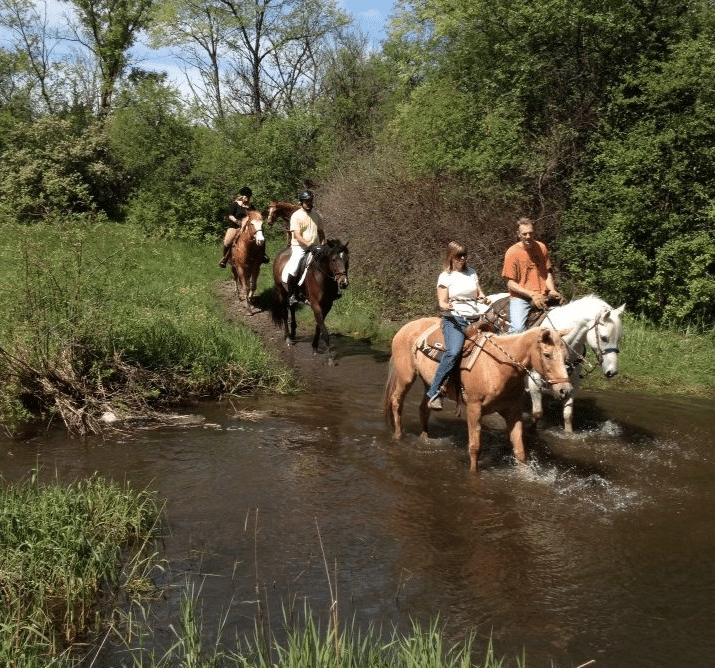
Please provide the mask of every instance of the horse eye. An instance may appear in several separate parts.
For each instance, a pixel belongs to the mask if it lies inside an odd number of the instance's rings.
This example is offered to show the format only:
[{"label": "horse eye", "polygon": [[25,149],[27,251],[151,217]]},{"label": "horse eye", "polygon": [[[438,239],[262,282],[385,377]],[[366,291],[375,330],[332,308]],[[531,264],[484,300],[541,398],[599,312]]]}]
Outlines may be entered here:
[{"label": "horse eye", "polygon": [[552,353],[548,352],[545,352],[544,355],[545,358],[550,359],[552,358]]},{"label": "horse eye", "polygon": [[604,335],[600,335],[602,336],[600,337],[602,342],[607,343],[609,339],[608,338],[608,337]]}]

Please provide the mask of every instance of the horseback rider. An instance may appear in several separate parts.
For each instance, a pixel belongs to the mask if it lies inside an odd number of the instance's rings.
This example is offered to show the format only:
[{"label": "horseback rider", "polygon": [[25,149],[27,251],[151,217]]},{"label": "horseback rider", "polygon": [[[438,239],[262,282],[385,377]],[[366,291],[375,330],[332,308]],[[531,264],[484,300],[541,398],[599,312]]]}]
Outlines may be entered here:
[{"label": "horseback rider", "polygon": [[312,190],[306,189],[299,194],[300,207],[291,215],[289,227],[291,235],[291,255],[286,264],[283,272],[289,297],[289,302],[291,306],[298,303],[299,279],[299,265],[310,246],[318,242],[322,245],[325,241],[322,216],[313,208],[314,194]]},{"label": "horseback rider", "polygon": [[[231,254],[231,250],[234,239],[241,233],[248,222],[248,212],[256,210],[255,206],[251,203],[252,191],[250,187],[244,185],[229,206],[227,217],[229,227],[225,234],[223,245],[223,253],[222,258],[219,264],[220,269],[226,267]],[[262,264],[268,264],[270,261],[265,252],[264,247]]]},{"label": "horseback rider", "polygon": [[506,251],[502,272],[502,276],[506,279],[509,293],[510,333],[524,331],[528,313],[532,306],[539,310],[545,310],[547,306],[565,303],[565,300],[555,287],[553,272],[548,249],[544,243],[534,239],[534,221],[525,217],[517,220],[517,235],[519,240]]},{"label": "horseback rider", "polygon": [[476,303],[490,304],[490,300],[485,295],[480,285],[476,271],[467,265],[467,252],[465,246],[455,241],[448,243],[444,271],[438,276],[437,287],[437,296],[439,307],[443,314],[442,329],[445,345],[445,350],[431,385],[427,392],[428,407],[432,410],[442,410],[441,386],[460,358],[465,338],[465,331],[471,320],[480,314]]}]

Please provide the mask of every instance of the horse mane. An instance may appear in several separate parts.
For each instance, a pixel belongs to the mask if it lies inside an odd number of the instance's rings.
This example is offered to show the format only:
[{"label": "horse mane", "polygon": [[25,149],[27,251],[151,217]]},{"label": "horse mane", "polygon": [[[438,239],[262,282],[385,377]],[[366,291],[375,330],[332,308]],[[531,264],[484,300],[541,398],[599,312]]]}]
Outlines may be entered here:
[{"label": "horse mane", "polygon": [[349,253],[347,246],[338,239],[327,239],[325,243],[317,249],[314,255],[313,261],[318,262],[326,260],[333,255],[342,252]]}]

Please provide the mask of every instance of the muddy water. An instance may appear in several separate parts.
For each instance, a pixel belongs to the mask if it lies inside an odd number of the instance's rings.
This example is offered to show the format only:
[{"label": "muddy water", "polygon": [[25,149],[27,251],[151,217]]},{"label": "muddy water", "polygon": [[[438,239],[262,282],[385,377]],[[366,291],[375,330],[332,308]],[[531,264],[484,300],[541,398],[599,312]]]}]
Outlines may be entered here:
[{"label": "muddy water", "polygon": [[[427,444],[416,439],[418,391],[412,390],[406,409],[406,439],[392,443],[378,408],[388,360],[386,351],[340,339],[340,365],[326,368],[306,354],[309,344],[301,341],[295,353],[309,378],[309,391],[293,398],[252,399],[200,408],[205,425],[140,431],[100,443],[80,444],[55,435],[23,444],[0,443],[0,466],[5,480],[18,479],[39,463],[46,476],[69,480],[95,472],[157,491],[167,501],[164,549],[171,568],[165,576],[166,598],[155,606],[157,641],[168,643],[182,592],[190,582],[200,589],[205,626],[210,633],[224,615],[226,639],[253,631],[257,583],[275,631],[280,625],[282,604],[305,599],[325,621],[330,598],[323,553],[336,580],[342,620],[408,632],[412,618],[424,622],[439,615],[451,639],[475,630],[480,645],[492,634],[497,653],[513,656],[525,650],[529,667],[574,667],[595,658],[598,668],[710,666],[715,650],[715,403],[666,397],[654,399],[611,392],[578,395],[576,434],[567,438],[557,425],[557,410],[548,415],[544,429],[528,435],[532,464],[524,472],[514,468],[498,419],[488,420],[479,478],[469,476],[465,424],[447,412],[431,418],[434,438]],[[119,665],[115,656],[104,665]]]}]

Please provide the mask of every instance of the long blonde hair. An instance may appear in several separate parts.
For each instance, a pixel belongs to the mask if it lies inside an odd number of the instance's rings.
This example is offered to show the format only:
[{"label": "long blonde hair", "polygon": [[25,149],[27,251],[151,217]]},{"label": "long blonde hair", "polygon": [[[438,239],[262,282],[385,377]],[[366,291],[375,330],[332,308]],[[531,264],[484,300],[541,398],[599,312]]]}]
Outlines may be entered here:
[{"label": "long blonde hair", "polygon": [[[458,255],[464,254],[466,256],[467,252],[466,247],[462,244],[456,241],[451,241],[448,245],[444,266],[444,270],[450,273],[454,270],[453,264],[456,257]],[[465,262],[463,270],[465,271],[469,268],[465,260]]]}]

